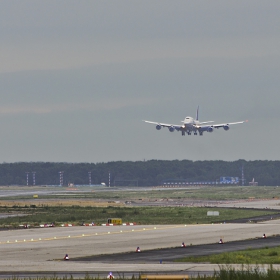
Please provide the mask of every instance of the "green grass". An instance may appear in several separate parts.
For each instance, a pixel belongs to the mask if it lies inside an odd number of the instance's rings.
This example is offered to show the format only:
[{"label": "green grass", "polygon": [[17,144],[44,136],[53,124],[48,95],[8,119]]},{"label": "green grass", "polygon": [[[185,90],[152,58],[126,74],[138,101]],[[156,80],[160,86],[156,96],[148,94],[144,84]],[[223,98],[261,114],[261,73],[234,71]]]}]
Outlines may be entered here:
[{"label": "green grass", "polygon": [[207,278],[210,280],[264,280],[276,280],[280,279],[280,274],[279,270],[275,270],[271,264],[269,267],[261,267],[257,265],[254,267],[248,266],[244,266],[239,270],[235,269],[230,266],[224,266],[220,267],[220,271],[216,272],[212,278]]},{"label": "green grass", "polygon": [[[274,269],[272,265],[264,268],[257,266],[253,267],[247,266],[242,266],[241,269],[236,269],[230,266],[222,266],[219,271],[215,271],[213,276],[197,275],[193,277],[191,275],[188,279],[193,279],[216,280],[280,280],[280,274],[279,270]],[[71,276],[69,277],[65,276],[61,278],[54,276],[47,277],[37,276],[36,280],[72,280],[75,279]],[[95,277],[87,274],[82,278],[77,278],[80,280],[99,280],[106,279],[106,277]],[[122,275],[117,273],[113,273],[116,279],[131,279],[131,280],[140,279],[140,275],[133,276],[128,278],[126,278]],[[6,280],[16,280],[25,279],[27,278],[13,276],[15,277],[3,279]]]},{"label": "green grass", "polygon": [[130,191],[122,192],[124,191],[104,192],[96,192],[89,194],[92,198],[102,199],[125,199],[129,200],[148,199],[152,200],[155,199],[190,199],[213,200],[224,200],[247,199],[251,197],[258,199],[269,199],[273,198],[280,197],[280,189],[276,187],[248,187],[230,186],[224,187],[196,187],[188,189],[167,189],[159,190],[155,189],[150,191]]},{"label": "green grass", "polygon": [[[67,188],[58,187],[54,188],[48,187],[48,190],[52,189],[54,191],[64,191],[68,192],[64,194],[40,195],[40,199],[58,198],[62,200],[65,199],[93,199],[116,200],[122,199],[123,200],[134,200],[136,201],[140,199],[144,200],[167,199],[186,199],[217,200],[226,200],[247,199],[251,197],[258,199],[265,199],[280,198],[280,189],[277,187],[265,187],[261,186],[247,187],[234,186],[204,187],[190,187],[187,189],[152,189],[147,191],[137,190],[137,187],[132,191],[114,190],[110,191],[100,191],[105,189],[103,188],[91,188],[87,186],[77,188],[81,192],[77,193],[71,191]],[[32,196],[21,195],[23,196],[7,197],[1,197],[0,200],[11,200],[30,199]],[[43,188],[37,187],[33,187],[34,193],[35,195],[37,191]],[[26,189],[26,187],[22,187],[22,191]]]},{"label": "green grass", "polygon": [[280,264],[280,247],[275,247],[273,248],[253,249],[249,249],[240,251],[230,252],[223,253],[206,256],[194,257],[188,257],[181,259],[175,261],[179,262],[196,262],[194,263],[203,262],[208,262],[214,264]]},{"label": "green grass", "polygon": [[215,211],[219,211],[220,215],[218,216],[207,216],[207,211],[213,211],[213,208],[191,207],[111,207],[113,206],[103,207],[59,206],[42,206],[40,207],[33,205],[22,207],[16,206],[10,207],[0,207],[0,212],[11,213],[15,214],[18,213],[26,214],[26,216],[4,218],[6,219],[0,219],[0,226],[9,225],[15,226],[26,223],[37,225],[44,223],[74,223],[78,224],[82,222],[89,223],[93,221],[98,224],[105,223],[108,218],[122,218],[123,222],[135,222],[139,224],[195,224],[223,222],[225,220],[232,220],[240,218],[248,218],[261,215],[269,215],[275,213],[271,211],[237,209],[215,208]]},{"label": "green grass", "polygon": [[[249,218],[262,215],[269,215],[275,213],[274,211],[247,210],[240,208],[236,209],[216,208],[213,210],[221,212],[219,217],[207,217],[206,212],[214,208],[193,207],[142,207],[139,202],[139,207],[86,207],[74,206],[70,207],[64,206],[57,207],[53,206],[47,206],[49,198],[61,200],[68,199],[75,201],[82,199],[104,201],[113,201],[117,200],[141,202],[157,201],[161,199],[167,199],[171,200],[184,199],[191,201],[199,200],[202,203],[207,200],[222,200],[226,201],[236,199],[242,199],[251,197],[260,198],[269,198],[278,197],[279,188],[273,187],[236,187],[228,186],[226,187],[207,187],[183,189],[166,189],[162,190],[154,189],[150,191],[131,191],[102,191],[102,188],[98,188],[82,187],[78,188],[79,192],[71,191],[67,188],[48,188],[48,190],[58,191],[67,191],[67,193],[42,196],[40,194],[40,199],[44,199],[43,204],[38,206],[32,205],[32,195],[26,196],[10,197],[2,198],[11,201],[15,204],[13,207],[0,207],[0,213],[22,213],[28,215],[24,217],[17,217],[0,219],[0,226],[7,225],[17,226],[19,224],[27,223],[37,225],[41,223],[77,223],[86,222],[105,223],[108,218],[122,218],[124,222],[135,222],[139,224],[180,224],[213,223],[242,218]],[[32,190],[35,194],[43,187],[21,187],[23,193],[25,189]],[[23,201],[27,198],[25,207],[17,206],[17,201]]]}]

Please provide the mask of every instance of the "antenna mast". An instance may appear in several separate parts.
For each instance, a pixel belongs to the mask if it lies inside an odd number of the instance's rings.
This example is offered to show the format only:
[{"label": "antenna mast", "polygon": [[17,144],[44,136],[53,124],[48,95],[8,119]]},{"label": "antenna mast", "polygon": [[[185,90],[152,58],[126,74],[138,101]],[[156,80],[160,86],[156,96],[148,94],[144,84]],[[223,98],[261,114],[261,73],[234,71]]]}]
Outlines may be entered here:
[{"label": "antenna mast", "polygon": [[244,186],[244,180],[245,182],[244,175],[244,164],[242,164],[242,170],[241,168],[242,172],[242,186]]}]

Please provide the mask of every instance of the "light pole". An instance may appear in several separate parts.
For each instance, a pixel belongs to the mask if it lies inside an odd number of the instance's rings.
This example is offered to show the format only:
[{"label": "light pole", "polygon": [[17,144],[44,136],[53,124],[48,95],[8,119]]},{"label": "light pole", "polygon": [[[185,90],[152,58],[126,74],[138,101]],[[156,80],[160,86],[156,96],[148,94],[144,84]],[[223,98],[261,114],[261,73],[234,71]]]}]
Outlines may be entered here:
[{"label": "light pole", "polygon": [[32,173],[33,179],[33,186],[37,185],[36,184],[36,179],[35,175],[36,177],[36,172],[33,171]]},{"label": "light pole", "polygon": [[59,174],[60,186],[63,186],[63,175],[64,171],[60,171]]},{"label": "light pole", "polygon": [[92,183],[91,176],[91,172],[89,170],[88,174],[89,182],[90,187]]},{"label": "light pole", "polygon": [[29,172],[25,172],[26,174],[26,183],[28,187],[29,184]]}]

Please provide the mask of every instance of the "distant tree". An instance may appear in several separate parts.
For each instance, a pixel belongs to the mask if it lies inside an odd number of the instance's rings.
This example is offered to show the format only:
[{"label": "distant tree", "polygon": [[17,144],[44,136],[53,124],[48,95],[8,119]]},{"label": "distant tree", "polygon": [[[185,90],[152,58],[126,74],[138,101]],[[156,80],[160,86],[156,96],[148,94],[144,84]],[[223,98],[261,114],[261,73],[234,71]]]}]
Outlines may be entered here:
[{"label": "distant tree", "polygon": [[89,184],[88,172],[91,171],[92,184],[99,184],[104,181],[108,186],[109,176],[110,171],[111,184],[116,180],[137,180],[139,186],[151,186],[161,184],[163,180],[171,179],[178,180],[185,179],[191,181],[215,181],[221,177],[229,176],[232,177],[241,177],[241,168],[244,166],[245,179],[247,184],[254,178],[261,185],[280,185],[280,161],[250,161],[240,160],[231,162],[221,161],[205,161],[175,160],[171,161],[159,160],[151,160],[149,161],[120,161],[104,163],[63,163],[41,162],[30,162],[4,163],[0,164],[0,185],[26,185],[26,172],[29,172],[29,185],[32,185],[32,172],[36,172],[36,184],[41,185],[59,185],[59,172],[64,170],[64,186],[69,183],[82,184]]}]

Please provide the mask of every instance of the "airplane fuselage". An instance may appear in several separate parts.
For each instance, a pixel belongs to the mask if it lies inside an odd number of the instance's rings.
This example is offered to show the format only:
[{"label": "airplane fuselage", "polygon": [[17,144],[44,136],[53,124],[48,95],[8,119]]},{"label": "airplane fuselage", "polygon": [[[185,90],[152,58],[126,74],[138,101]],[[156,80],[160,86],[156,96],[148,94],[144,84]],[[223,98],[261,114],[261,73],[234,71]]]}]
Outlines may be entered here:
[{"label": "airplane fuselage", "polygon": [[205,132],[213,132],[214,128],[219,129],[217,128],[222,128],[226,131],[229,130],[229,125],[240,124],[246,122],[244,121],[237,122],[231,123],[214,124],[210,124],[208,123],[213,123],[213,121],[200,122],[198,119],[198,110],[197,108],[197,113],[195,119],[189,116],[185,117],[184,121],[181,122],[184,123],[180,125],[161,123],[153,122],[149,121],[145,121],[145,122],[156,125],[156,129],[159,130],[163,127],[164,127],[168,128],[170,132],[178,131],[182,131],[181,132],[183,136],[187,133],[189,135],[193,134],[196,135],[198,134],[202,136],[204,131]]}]

